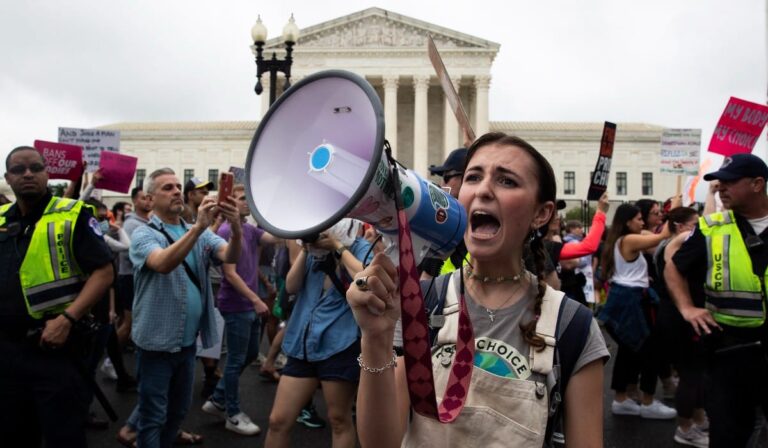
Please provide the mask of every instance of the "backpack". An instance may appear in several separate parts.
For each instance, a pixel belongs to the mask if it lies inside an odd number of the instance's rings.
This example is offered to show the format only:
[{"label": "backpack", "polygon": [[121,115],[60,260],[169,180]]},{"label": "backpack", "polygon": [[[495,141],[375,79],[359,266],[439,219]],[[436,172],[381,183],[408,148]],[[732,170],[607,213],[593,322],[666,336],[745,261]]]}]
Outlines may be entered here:
[{"label": "backpack", "polygon": [[[589,334],[593,316],[589,309],[566,296],[562,300],[559,307],[555,332],[555,349],[552,369],[547,379],[547,386],[549,393],[549,417],[547,423],[544,447],[564,446],[563,408],[562,404],[566,389],[576,363],[584,347]],[[445,317],[443,313],[450,277],[454,274],[448,274],[429,280],[422,281],[422,290],[426,291],[424,297],[428,320],[430,342],[432,346],[437,339],[438,333],[445,323]],[[575,309],[570,321],[564,323],[561,319],[566,308]]]}]

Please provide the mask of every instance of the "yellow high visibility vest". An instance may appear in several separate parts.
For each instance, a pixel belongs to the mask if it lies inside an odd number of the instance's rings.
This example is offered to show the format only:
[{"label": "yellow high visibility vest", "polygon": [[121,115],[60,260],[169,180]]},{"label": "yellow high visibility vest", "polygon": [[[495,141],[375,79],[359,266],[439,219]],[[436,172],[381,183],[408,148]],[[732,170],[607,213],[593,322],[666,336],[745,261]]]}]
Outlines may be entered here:
[{"label": "yellow high visibility vest", "polygon": [[[39,221],[35,225],[31,240],[19,272],[21,285],[29,315],[36,319],[42,318],[47,314],[58,314],[64,311],[77,296],[85,283],[85,278],[74,257],[73,244],[74,233],[78,215],[84,205],[81,201],[65,198],[52,197]],[[6,220],[5,215],[11,204],[0,207],[0,226],[4,225]]]},{"label": "yellow high visibility vest", "polygon": [[[451,273],[459,268],[455,266],[449,256],[444,262],[439,275],[443,275]],[[467,265],[470,259],[470,255],[468,252],[463,259],[463,265]]]},{"label": "yellow high visibility vest", "polygon": [[766,314],[766,306],[763,282],[768,275],[768,271],[763,274],[763,279],[753,273],[752,263],[745,243],[739,230],[732,211],[715,213],[700,218],[699,223],[701,231],[706,238],[708,254],[708,266],[705,287],[706,308],[712,312],[713,317],[718,323],[736,327],[752,328],[764,325]]}]

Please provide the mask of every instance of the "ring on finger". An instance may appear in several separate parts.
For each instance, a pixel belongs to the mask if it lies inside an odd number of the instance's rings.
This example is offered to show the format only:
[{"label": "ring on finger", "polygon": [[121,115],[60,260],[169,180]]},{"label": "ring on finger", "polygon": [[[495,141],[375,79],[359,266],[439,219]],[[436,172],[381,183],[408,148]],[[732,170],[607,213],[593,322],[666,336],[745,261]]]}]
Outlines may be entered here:
[{"label": "ring on finger", "polygon": [[370,291],[370,289],[368,283],[368,276],[365,276],[355,279],[355,284],[360,291]]}]

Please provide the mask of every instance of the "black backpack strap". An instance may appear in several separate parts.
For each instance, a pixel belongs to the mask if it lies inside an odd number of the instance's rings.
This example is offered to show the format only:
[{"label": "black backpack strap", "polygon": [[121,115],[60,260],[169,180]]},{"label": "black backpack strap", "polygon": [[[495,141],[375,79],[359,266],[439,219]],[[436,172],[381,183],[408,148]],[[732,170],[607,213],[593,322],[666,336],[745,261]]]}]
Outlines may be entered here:
[{"label": "black backpack strap", "polygon": [[[564,446],[563,403],[568,383],[577,362],[585,346],[591,327],[593,316],[590,309],[567,297],[562,301],[559,311],[556,339],[555,362],[558,375],[556,386],[550,391],[550,414],[547,424],[545,440],[545,447]],[[564,312],[567,307],[577,307],[569,322],[562,322]]]},{"label": "black backpack strap", "polygon": [[[202,287],[199,279],[192,269],[187,263],[183,258],[182,263],[186,273],[192,282],[202,294]],[[147,224],[147,225],[157,231],[164,235],[168,241],[170,246],[175,243],[172,237],[168,234],[166,230],[155,225],[155,224],[151,222]]]}]

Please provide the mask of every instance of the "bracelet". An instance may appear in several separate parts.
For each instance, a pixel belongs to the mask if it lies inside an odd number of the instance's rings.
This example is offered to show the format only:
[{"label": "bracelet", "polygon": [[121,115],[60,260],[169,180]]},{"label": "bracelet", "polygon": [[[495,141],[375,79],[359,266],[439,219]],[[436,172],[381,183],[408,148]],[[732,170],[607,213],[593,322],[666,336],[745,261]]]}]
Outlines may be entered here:
[{"label": "bracelet", "polygon": [[365,365],[362,359],[362,353],[357,358],[358,363],[360,368],[364,371],[374,374],[381,374],[386,370],[397,366],[397,361],[396,363],[397,355],[393,349],[393,357],[388,363],[383,366],[378,368],[372,367]]},{"label": "bracelet", "polygon": [[76,325],[78,321],[70,314],[65,309],[62,314],[72,325]]}]

